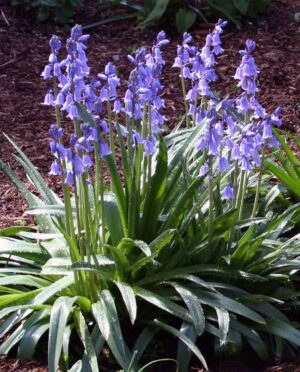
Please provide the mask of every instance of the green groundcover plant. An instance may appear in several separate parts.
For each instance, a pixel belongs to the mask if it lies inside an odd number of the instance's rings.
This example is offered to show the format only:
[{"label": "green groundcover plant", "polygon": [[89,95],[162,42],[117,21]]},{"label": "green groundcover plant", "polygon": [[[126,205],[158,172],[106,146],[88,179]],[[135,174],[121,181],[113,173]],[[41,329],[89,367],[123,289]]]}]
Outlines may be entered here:
[{"label": "green groundcover plant", "polygon": [[76,12],[76,8],[84,5],[84,0],[11,0],[11,6],[21,6],[28,11],[32,9],[36,10],[37,17],[39,21],[44,21],[50,18],[57,22],[62,23],[68,22],[74,16]]},{"label": "green groundcover plant", "polygon": [[[18,188],[29,204],[28,213],[35,217],[37,227],[12,227],[0,231],[0,313],[1,355],[16,350],[18,358],[32,358],[41,339],[47,334],[49,371],[101,371],[100,353],[106,343],[116,364],[125,371],[142,371],[147,359],[143,356],[159,332],[167,332],[178,338],[177,354],[174,360],[179,371],[187,371],[193,353],[207,370],[207,363],[201,351],[201,338],[209,333],[216,351],[239,353],[246,343],[261,359],[287,351],[294,355],[300,344],[299,324],[293,314],[299,308],[299,295],[293,282],[299,270],[300,240],[295,228],[300,216],[299,204],[289,203],[278,184],[271,185],[268,181],[272,176],[263,166],[280,152],[280,137],[273,127],[281,125],[279,108],[271,115],[267,114],[256,99],[256,78],[258,73],[253,56],[255,41],[247,40],[245,49],[240,52],[242,59],[235,76],[241,91],[237,99],[219,99],[211,88],[217,77],[216,71],[217,57],[223,52],[220,37],[227,22],[219,21],[208,36],[203,47],[193,46],[191,35],[185,33],[173,66],[178,70],[181,81],[186,112],[181,123],[170,133],[163,136],[164,123],[161,75],[165,63],[161,50],[169,43],[164,32],[160,32],[151,50],[140,48],[128,59],[133,66],[123,100],[117,91],[120,83],[115,66],[110,61],[101,73],[91,79],[86,54],[88,35],[83,35],[81,26],[75,25],[66,44],[67,55],[60,59],[61,40],[54,35],[50,41],[51,54],[42,76],[51,82],[52,88],[45,96],[44,104],[55,108],[56,122],[50,129],[50,149],[54,159],[49,174],[61,178],[63,186],[63,200],[51,191],[35,167],[17,145],[7,137],[16,151],[16,158],[25,170],[37,192],[30,192],[11,169],[1,161],[0,166]],[[65,116],[74,122],[74,132],[68,137],[64,130]],[[110,183],[105,182],[106,171],[110,177]]]},{"label": "green groundcover plant", "polygon": [[139,22],[139,26],[143,28],[157,24],[167,19],[174,19],[178,31],[182,32],[186,31],[196,22],[197,18],[205,22],[217,15],[224,17],[234,23],[238,28],[241,26],[240,21],[243,17],[256,17],[265,12],[268,6],[272,2],[269,0],[147,0],[143,2],[127,0],[110,1],[111,5],[122,5],[135,11]]},{"label": "green groundcover plant", "polygon": [[[113,21],[118,21],[130,18],[136,18],[141,28],[155,25],[167,19],[173,19],[178,31],[181,32],[186,31],[195,23],[198,18],[207,23],[211,18],[217,14],[229,20],[239,27],[241,18],[246,16],[255,18],[260,14],[265,12],[272,0],[147,0],[143,1],[125,0],[96,0],[88,2],[101,12],[108,9],[121,6],[133,12],[126,14],[116,15],[86,26],[89,27]],[[79,9],[84,9],[87,3],[85,0],[11,0],[11,5],[16,6],[21,6],[26,10],[35,9],[39,21],[44,21],[50,18],[56,22],[63,23],[70,22]]]}]

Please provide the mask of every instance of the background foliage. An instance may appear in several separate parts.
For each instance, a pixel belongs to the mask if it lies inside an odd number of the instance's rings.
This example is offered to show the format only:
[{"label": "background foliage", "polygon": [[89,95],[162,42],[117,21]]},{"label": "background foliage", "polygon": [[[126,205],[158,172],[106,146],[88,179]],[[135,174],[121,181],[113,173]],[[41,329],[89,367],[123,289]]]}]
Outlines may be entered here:
[{"label": "background foliage", "polygon": [[[179,32],[187,31],[198,19],[205,22],[216,16],[221,16],[231,21],[239,28],[241,18],[245,16],[250,17],[256,17],[265,11],[271,0],[146,0],[142,2],[133,0],[116,0],[100,1],[94,0],[95,5],[99,10],[99,14],[104,10],[113,7],[124,7],[132,11],[135,16],[140,27],[146,27],[172,19],[176,25]],[[85,0],[11,0],[12,6],[24,6],[28,11],[31,7],[36,9],[38,18],[41,22],[51,17],[54,21],[63,23],[70,21],[79,7],[84,7],[86,3]],[[116,19],[121,20],[122,16]]]}]

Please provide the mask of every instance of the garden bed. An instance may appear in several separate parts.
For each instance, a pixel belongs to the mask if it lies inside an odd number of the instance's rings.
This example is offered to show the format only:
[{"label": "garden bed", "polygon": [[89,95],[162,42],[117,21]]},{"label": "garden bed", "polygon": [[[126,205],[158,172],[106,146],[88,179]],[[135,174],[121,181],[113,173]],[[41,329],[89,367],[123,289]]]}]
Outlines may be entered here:
[{"label": "garden bed", "polygon": [[[49,50],[48,43],[49,35],[55,34],[65,37],[68,32],[63,27],[49,23],[37,23],[33,14],[24,15],[8,5],[1,5],[0,26],[0,75],[3,88],[0,93],[0,112],[1,132],[5,132],[20,145],[22,149],[38,168],[55,191],[61,190],[56,180],[48,176],[51,160],[48,131],[49,127],[55,120],[51,109],[41,105],[47,85],[40,76],[48,57]],[[267,16],[252,23],[246,23],[241,31],[231,28],[226,29],[223,38],[225,52],[221,57],[218,69],[220,78],[216,89],[229,93],[235,93],[235,86],[229,81],[235,70],[238,59],[238,50],[242,48],[246,39],[251,38],[257,41],[256,59],[260,70],[259,84],[260,88],[259,99],[269,113],[278,106],[282,106],[284,127],[295,133],[300,133],[300,108],[299,104],[300,84],[299,70],[300,42],[300,25],[293,20],[293,14],[300,10],[298,0],[277,0]],[[121,79],[126,79],[130,68],[126,56],[136,47],[151,44],[158,29],[138,30],[132,21],[123,21],[89,29],[90,37],[88,57],[91,67],[96,71],[102,69],[108,60],[112,60],[117,66]],[[172,126],[178,114],[183,112],[181,93],[177,70],[171,67],[175,51],[174,47],[181,42],[181,37],[175,34],[175,30],[166,25],[165,29],[171,42],[166,48],[165,54],[167,62],[164,81],[164,97],[167,101],[167,106],[173,111],[168,113],[168,126]],[[27,205],[4,174],[0,172],[0,227],[28,223],[29,219],[22,215]],[[0,135],[0,159],[9,163],[20,175],[20,171],[12,157],[11,145]],[[90,6],[86,11],[79,14],[75,20],[83,24],[89,24],[100,19]],[[209,27],[203,25],[198,25],[191,31],[195,40],[202,47]]]},{"label": "garden bed", "polygon": [[[48,131],[49,127],[55,120],[55,118],[48,108],[41,105],[42,98],[47,87],[40,77],[40,73],[47,60],[48,48],[47,40],[50,34],[55,33],[65,38],[67,32],[62,31],[62,27],[55,26],[50,23],[43,25],[37,24],[30,16],[24,21],[20,14],[16,12],[11,8],[7,6],[3,6],[2,13],[0,34],[3,39],[3,49],[2,56],[8,50],[10,50],[10,57],[4,61],[0,63],[1,73],[4,83],[4,88],[0,95],[1,101],[3,100],[1,116],[3,116],[3,123],[1,130],[9,135],[21,148],[33,162],[47,182],[58,194],[61,194],[61,184],[48,175],[51,158],[48,148],[49,146],[49,136]],[[294,12],[298,10],[294,2],[289,2],[289,7],[281,1],[275,1],[274,6],[268,15],[266,19],[260,19],[256,25],[248,23],[242,31],[237,31],[232,28],[228,28],[225,33],[224,42],[224,48],[226,52],[220,57],[220,62],[218,68],[220,79],[216,88],[223,96],[227,94],[230,95],[236,92],[236,88],[229,80],[236,68],[237,60],[237,50],[242,48],[246,39],[251,38],[257,40],[258,44],[257,59],[257,63],[261,71],[259,80],[261,89],[259,95],[260,101],[269,113],[280,105],[283,110],[283,120],[286,129],[295,134],[299,134],[299,129],[297,125],[299,121],[299,107],[297,102],[299,91],[299,79],[297,71],[299,64],[298,60],[299,54],[299,30],[295,27],[299,25],[294,21],[292,16]],[[137,46],[144,45],[150,46],[157,30],[146,31],[141,31],[128,22],[122,22],[117,24],[113,24],[91,29],[92,38],[89,44],[91,52],[88,53],[89,63],[94,70],[102,70],[105,63],[109,60],[115,63],[118,69],[118,74],[123,81],[128,77],[128,64],[125,56],[133,51]],[[170,128],[173,128],[180,115],[183,111],[184,107],[180,106],[180,102],[183,102],[181,97],[180,86],[178,83],[178,72],[170,66],[174,58],[174,47],[181,42],[179,37],[175,35],[173,30],[166,28],[168,35],[172,42],[166,49],[166,59],[168,62],[166,66],[166,74],[162,83],[166,86],[164,97],[167,102],[168,109],[165,113],[168,120],[166,125]],[[16,191],[6,179],[6,177],[1,175],[0,182],[1,189],[0,194],[1,207],[0,222],[0,227],[7,226],[32,224],[31,220],[24,217],[23,214],[26,205],[18,195]],[[108,325],[111,321],[117,322],[113,316],[116,311],[109,301],[114,301],[112,296],[104,285],[100,292],[100,284],[98,289],[91,286],[91,290],[92,295],[88,298],[95,302],[95,297],[99,296],[100,300],[96,303],[92,303],[92,310],[99,327],[102,334],[106,334],[104,328],[101,328],[101,323],[97,317],[97,314],[103,313],[107,318]],[[252,363],[238,361],[240,362],[216,362],[210,361],[211,371],[237,371],[235,370],[252,371],[262,370],[271,371],[297,371],[297,364],[291,364],[287,363],[279,366],[271,367],[265,367],[267,365],[257,364],[253,358],[255,364],[252,368]],[[29,370],[38,371],[45,371],[43,365],[36,365],[31,362],[23,362],[2,358],[0,361],[1,370],[14,371],[25,371]],[[0,157],[12,167],[20,177],[24,181],[24,176],[12,156],[12,151],[10,145],[1,137]],[[151,197],[151,192],[155,192],[154,181],[152,184],[152,180],[164,183],[160,179],[155,177],[160,177],[159,171],[151,178],[151,164],[145,161],[143,166],[148,166],[150,170],[147,174],[151,184],[144,184],[146,190],[148,185],[151,185],[150,191],[145,194],[145,204],[143,205],[145,213],[143,215],[148,222],[147,207],[150,211]],[[138,296],[151,302],[151,292],[137,286],[135,287],[135,293],[130,286],[131,293],[127,287],[121,287],[124,284],[120,278],[114,281],[111,276],[110,280],[116,284],[120,285],[120,290],[123,296],[123,290],[128,290],[127,295],[133,297]],[[195,312],[195,308],[191,308],[191,314],[196,316],[196,320],[188,314],[184,313],[180,313],[184,321],[190,321],[195,322],[195,326],[197,330],[198,334],[202,334],[200,330],[203,313]],[[104,253],[109,246],[108,242],[105,246],[105,228],[102,223],[102,235],[101,240],[103,245],[98,245],[99,221],[99,212],[95,207],[96,212],[95,223],[95,228],[96,238],[93,243],[102,248]],[[86,226],[93,226],[90,218],[82,219],[83,214],[79,214],[78,206],[76,203],[76,209],[78,225],[79,235],[83,232],[86,233],[90,231]],[[151,241],[149,244],[156,255],[155,247],[161,244],[168,244],[163,241],[155,241],[151,235],[152,231],[148,232],[148,225],[144,222],[140,225],[145,233],[145,242]],[[243,170],[241,177],[241,186],[239,192],[233,204],[235,208],[239,205],[239,201],[244,199],[248,180],[243,178],[245,175],[245,168]],[[87,265],[79,266],[77,264],[83,265],[86,257],[81,252],[82,256],[76,257],[74,262],[66,264],[66,270],[79,270],[87,268]],[[204,43],[205,36],[208,30],[207,26],[199,25],[193,32],[194,39],[201,45]],[[165,165],[167,162],[165,153],[168,147],[161,141],[159,150],[158,163],[163,175]],[[213,215],[213,209],[209,208],[208,235],[208,243],[207,248],[212,248],[214,227],[211,223]],[[160,284],[173,286],[184,300],[189,296],[189,300],[195,301],[195,296],[188,295],[181,292],[184,288],[180,283],[168,282],[163,282]],[[85,320],[81,312],[74,312],[76,328],[79,325],[79,336],[82,337],[84,328],[80,328],[85,326]],[[87,9],[91,11],[87,20],[87,14],[82,13],[78,15],[77,21],[83,24],[86,24],[96,20],[97,15],[92,13],[92,8]],[[119,173],[111,167],[108,160],[107,165],[112,176],[113,190],[116,191],[115,185],[121,190],[117,196],[118,197],[122,196],[123,189],[120,180],[118,180],[119,184],[114,184],[116,180],[113,176]],[[241,304],[236,313],[240,313],[259,323],[261,321],[257,314],[251,311],[244,313],[246,307]],[[124,273],[131,272],[137,273],[144,266],[144,262],[139,265],[138,259],[135,267],[136,262],[131,266],[126,266],[130,262],[125,260],[125,268]],[[227,338],[226,326],[224,324],[229,321],[229,315],[227,311],[222,313],[217,311],[218,319],[223,328]],[[82,120],[96,125],[93,118],[78,104],[76,111],[78,108]],[[214,300],[213,304],[219,311],[223,304],[220,295],[213,292],[211,295]],[[41,246],[28,242],[28,249],[36,249],[34,252],[38,255],[46,255]],[[169,308],[171,301],[160,296],[163,305],[157,306],[166,309],[174,315],[172,308]],[[163,225],[170,226],[177,221],[175,217],[175,222],[172,221],[173,211],[169,213],[169,217],[163,221],[158,220]],[[208,181],[208,188],[211,192],[209,195],[209,201],[213,207],[213,194],[214,190],[213,185],[214,181]],[[73,271],[72,275],[68,275],[61,279],[64,286],[69,286],[73,285],[72,279]],[[234,249],[241,248],[236,256],[238,261],[240,253],[241,262],[243,262],[243,249],[247,249],[242,245],[241,246],[233,244]],[[229,239],[228,246],[229,252],[232,247],[232,238],[236,239],[233,226],[229,234]],[[71,303],[69,297],[61,297],[61,301],[66,301],[67,307],[71,308],[77,299],[75,296]],[[199,290],[199,298],[204,295],[204,305],[208,305],[212,306],[208,296],[207,304],[205,298],[207,292]],[[234,219],[232,224],[242,221],[243,203],[239,208],[238,220]],[[96,201],[96,196],[104,203],[103,194],[97,196],[97,192],[102,192],[105,181],[101,185],[101,190],[96,189],[94,197]],[[83,302],[81,297],[81,303],[83,311],[91,312],[91,305]],[[129,251],[135,247],[139,247],[140,240],[132,240],[133,246],[123,248]],[[163,330],[168,330],[168,327],[156,319],[152,322],[154,326],[161,325]],[[198,176],[189,192],[196,192],[196,187],[201,180]],[[255,44],[247,43],[247,53],[251,54],[255,48]],[[164,239],[168,239],[175,234],[175,229],[166,230],[167,235]],[[209,179],[212,179],[213,164],[210,163],[210,168],[203,174],[204,176],[208,171]],[[12,255],[9,249],[10,239],[5,240],[7,244],[3,252]],[[23,234],[25,238],[31,239],[36,234],[26,231]],[[154,368],[158,371],[173,371],[174,367],[161,367],[164,369]],[[68,230],[72,225],[72,213],[70,213],[67,220]],[[257,211],[257,206],[255,202],[251,217],[254,221]],[[264,146],[269,145],[269,140],[272,136],[266,136],[264,131]],[[225,304],[231,312],[233,302],[238,304],[235,300],[232,301]],[[14,280],[18,280],[18,276],[13,274],[8,280],[8,283],[11,279],[14,286]],[[135,317],[133,308],[130,308],[131,304],[128,309],[130,317]],[[237,166],[238,162],[236,162],[235,176],[235,182],[237,182],[238,176],[238,170]],[[88,188],[86,179],[82,178],[83,182],[80,187]],[[110,237],[112,244],[118,244],[120,240],[116,243],[113,242],[117,237],[111,234]],[[130,143],[131,147],[137,149],[139,155],[140,153],[141,148]],[[244,296],[246,292],[236,292],[240,295],[232,295],[234,297]],[[125,237],[120,237],[128,243],[126,232],[127,226],[125,226]],[[249,230],[255,230],[254,224],[256,223],[252,221]],[[189,233],[193,231],[188,229],[190,225],[187,217],[186,225]],[[56,301],[52,308],[56,306],[59,310],[60,302]],[[197,371],[202,371],[203,369],[195,367],[190,370]],[[101,221],[103,221],[103,213],[104,207],[101,207]],[[232,274],[237,275],[236,280],[239,275],[243,276],[242,271]],[[247,124],[248,112],[246,108],[245,123]],[[68,170],[72,175],[74,181],[73,173],[75,168],[73,164],[72,171]],[[257,188],[258,192],[260,189],[260,174]],[[211,153],[208,153],[209,162],[212,161]],[[230,215],[231,211],[227,216],[226,222],[230,221]],[[46,197],[53,198],[52,194],[46,193]],[[199,214],[193,211],[197,216],[197,221],[200,219]],[[5,265],[9,266],[10,255]],[[221,327],[219,336],[222,345]],[[118,205],[122,207],[122,201],[118,200]],[[55,137],[54,129],[52,127],[52,136]],[[102,138],[99,144],[99,149],[103,143]],[[74,225],[73,229],[69,230],[75,235]],[[261,257],[265,254],[265,251],[259,253]],[[200,173],[206,163],[201,165]],[[37,288],[39,288],[40,283],[34,281],[35,285],[38,283]],[[265,121],[263,125],[267,126],[269,122]],[[87,196],[85,202],[91,202]],[[68,212],[72,212],[70,203]],[[84,222],[84,228],[78,224]],[[89,261],[89,270],[93,265]],[[105,275],[98,269],[98,274]],[[59,295],[60,291],[57,286],[56,290]],[[275,122],[274,115],[270,120]],[[81,193],[80,197],[84,194],[85,198],[88,194]],[[121,207],[120,212],[126,214]],[[249,259],[249,267],[251,267],[251,259]],[[114,264],[111,260],[107,265]],[[46,289],[42,289],[44,294],[47,292]],[[166,298],[168,298],[167,294],[172,292],[161,292],[166,293]],[[280,243],[284,249],[283,240]],[[229,293],[233,287],[228,287]],[[58,360],[52,363],[58,365]],[[54,154],[60,152],[55,149]],[[83,239],[77,241],[82,244]],[[263,294],[261,301],[265,301]],[[123,299],[127,307],[125,296]],[[236,320],[236,327],[240,324]],[[24,343],[20,348],[24,350]],[[162,300],[168,301],[165,305]],[[97,134],[95,142],[99,139]],[[134,229],[132,235],[135,239]],[[154,258],[150,264],[155,263]],[[51,276],[48,271],[49,278],[51,281]],[[199,145],[199,150],[204,151]],[[44,281],[41,286],[46,286]],[[147,106],[144,115],[147,114]],[[100,155],[104,157],[110,154]],[[75,203],[79,202],[75,197]],[[233,197],[225,197],[230,200]],[[226,264],[231,265],[230,260]],[[15,265],[11,270],[15,271]],[[70,131],[67,126],[66,132]],[[190,157],[189,161],[195,160]],[[141,214],[137,213],[138,219]],[[9,299],[13,297],[6,297],[12,302],[14,302]],[[124,166],[124,173],[127,171]],[[46,211],[40,214],[47,214]],[[77,243],[74,243],[77,250]],[[75,156],[71,158],[73,162]],[[70,237],[70,235],[65,235],[65,237]],[[85,249],[90,246],[85,245]],[[27,257],[25,248],[25,258]],[[212,251],[208,251],[210,256]],[[147,278],[143,281],[147,283]],[[249,288],[246,284],[244,288]],[[51,316],[56,311],[52,311]],[[208,362],[212,359],[208,357]],[[102,370],[112,370],[110,368]],[[144,183],[146,178],[146,172],[145,174]],[[70,182],[69,186],[74,185]],[[80,213],[87,210],[83,209]],[[55,327],[52,331],[56,332]],[[206,93],[202,95],[207,97]],[[151,113],[150,115],[150,124],[151,122]],[[176,149],[176,140],[174,146]],[[286,234],[284,238],[289,237]],[[227,268],[223,269],[225,273]],[[270,274],[266,274],[263,270],[265,276]],[[115,355],[112,346],[113,355]],[[197,364],[191,364],[197,367]],[[141,184],[139,179],[138,185]],[[286,229],[285,233],[290,230]],[[42,296],[36,295],[37,298]],[[59,130],[58,126],[55,130]],[[108,174],[104,176],[108,178]],[[122,221],[124,223],[124,215]],[[132,266],[135,270],[131,270]],[[103,303],[108,307],[104,307]],[[222,317],[224,322],[222,325]],[[9,346],[7,350],[11,350]],[[112,136],[109,141],[112,141]],[[181,169],[181,164],[178,169]],[[97,203],[92,204],[97,206]],[[249,249],[252,247],[249,244]],[[95,293],[92,292],[95,288]],[[85,330],[88,333],[87,327]],[[174,148],[170,146],[171,150]],[[188,217],[190,218],[192,222],[192,217]],[[59,223],[62,221],[58,219]],[[77,284],[76,279],[74,283]],[[46,301],[41,299],[39,301]],[[19,311],[19,309],[12,311]],[[287,336],[292,338],[294,336]],[[298,340],[294,343],[297,344]],[[224,108],[224,111],[228,109]],[[147,154],[142,156],[148,156]],[[242,199],[239,199],[241,195]],[[254,280],[254,274],[252,279]],[[224,285],[226,286],[226,280]],[[46,285],[50,285],[50,282]],[[106,305],[110,303],[110,306]],[[273,321],[276,323],[276,319]],[[265,221],[267,227],[267,222]]]}]

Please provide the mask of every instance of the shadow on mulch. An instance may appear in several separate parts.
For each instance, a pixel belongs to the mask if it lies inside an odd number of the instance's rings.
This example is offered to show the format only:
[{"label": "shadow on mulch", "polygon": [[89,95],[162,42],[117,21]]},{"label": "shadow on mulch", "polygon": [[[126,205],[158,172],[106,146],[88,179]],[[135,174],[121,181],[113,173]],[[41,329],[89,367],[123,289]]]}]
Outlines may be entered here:
[{"label": "shadow on mulch", "polygon": [[[285,363],[273,366],[258,365],[254,366],[255,365],[250,366],[239,361],[226,361],[213,365],[211,364],[210,372],[300,372],[300,363]],[[0,357],[0,372],[47,372],[48,370],[47,366],[41,362],[33,361],[11,359],[11,358]],[[155,368],[151,369],[152,370],[148,369],[148,372],[152,371],[159,372],[175,372],[175,368],[174,365],[161,363],[161,365],[157,364]],[[191,367],[190,370],[192,372],[206,372],[203,368]],[[100,368],[100,371],[116,372],[116,369],[112,370]]]}]

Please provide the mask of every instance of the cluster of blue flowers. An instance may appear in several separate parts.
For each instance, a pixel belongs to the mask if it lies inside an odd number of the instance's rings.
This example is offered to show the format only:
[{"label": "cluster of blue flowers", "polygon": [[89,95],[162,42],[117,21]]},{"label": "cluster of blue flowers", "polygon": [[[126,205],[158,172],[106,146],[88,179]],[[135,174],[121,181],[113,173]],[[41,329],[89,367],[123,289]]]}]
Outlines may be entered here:
[{"label": "cluster of blue flowers", "polygon": [[[195,126],[203,122],[203,129],[195,147],[199,151],[207,153],[207,160],[200,169],[199,176],[213,177],[213,169],[210,169],[208,160],[212,159],[216,161],[218,171],[223,172],[229,169],[232,162],[237,162],[240,170],[249,171],[261,165],[261,154],[266,146],[277,147],[278,143],[272,131],[272,126],[281,126],[281,121],[279,117],[280,109],[276,109],[272,115],[268,116],[255,97],[257,91],[256,80],[259,73],[257,69],[253,55],[256,45],[254,41],[247,40],[245,50],[240,51],[242,59],[234,77],[239,81],[237,86],[242,89],[242,93],[235,101],[228,99],[221,101],[221,109],[216,109],[219,102],[210,85],[218,79],[214,68],[217,63],[216,58],[222,51],[220,36],[226,23],[220,20],[213,31],[207,36],[205,45],[201,50],[191,45],[192,37],[187,32],[183,36],[183,44],[177,48],[177,55],[173,67],[180,68],[181,76],[190,82],[191,87],[185,98],[189,105],[189,113],[193,118]],[[224,186],[221,199],[232,199],[234,195],[232,187],[230,183]],[[233,114],[236,110],[244,119],[239,119],[238,115]]]},{"label": "cluster of blue flowers", "polygon": [[[71,137],[68,146],[63,145],[63,129],[56,124],[52,125],[50,131],[51,139],[51,151],[55,158],[50,171],[51,175],[63,175],[65,182],[69,185],[74,184],[75,177],[85,172],[90,175],[93,165],[93,153],[96,147],[100,158],[112,153],[106,140],[109,130],[109,124],[105,118],[107,105],[116,118],[127,116],[126,126],[120,125],[122,136],[128,136],[134,146],[143,145],[145,157],[153,155],[156,148],[157,136],[166,120],[160,111],[164,106],[164,101],[161,97],[163,87],[160,78],[165,63],[160,48],[170,43],[163,31],[158,34],[154,45],[149,51],[145,48],[138,49],[133,56],[127,57],[134,66],[129,78],[128,85],[123,101],[119,98],[118,89],[120,82],[114,64],[110,62],[106,65],[103,73],[98,74],[96,78],[89,79],[90,69],[87,64],[86,43],[90,35],[83,35],[81,25],[75,25],[71,31],[71,36],[66,42],[67,57],[61,61],[57,58],[61,48],[61,41],[57,36],[53,36],[50,41],[51,54],[42,75],[46,79],[57,79],[59,91],[49,91],[45,97],[44,104],[58,107],[77,123],[78,130]],[[242,92],[236,100],[225,99],[220,104],[211,86],[217,79],[215,68],[217,64],[217,58],[223,51],[220,37],[227,22],[219,20],[212,32],[207,35],[205,44],[201,49],[191,45],[193,39],[189,33],[184,33],[182,45],[177,47],[177,54],[173,67],[179,68],[181,78],[186,80],[189,86],[185,99],[189,106],[188,115],[192,118],[194,126],[202,123],[203,129],[195,147],[199,151],[207,154],[207,160],[201,167],[199,176],[213,177],[214,170],[209,164],[216,164],[220,172],[227,171],[233,162],[243,171],[250,171],[262,164],[261,155],[267,146],[279,146],[271,127],[281,125],[280,112],[279,108],[269,117],[256,98],[257,88],[256,81],[259,73],[253,56],[256,46],[255,41],[247,40],[245,50],[240,51],[242,61],[234,76]],[[77,103],[83,104],[93,118],[96,126],[85,123],[78,112]],[[234,197],[231,182],[223,188],[222,199],[230,199]]]},{"label": "cluster of blue flowers", "polygon": [[52,140],[50,145],[51,151],[55,158],[51,166],[50,174],[55,175],[63,175],[65,182],[70,186],[74,184],[75,176],[79,176],[84,172],[90,173],[90,170],[93,164],[90,154],[96,145],[100,148],[98,152],[101,158],[111,153],[109,148],[103,137],[107,132],[107,125],[105,121],[100,119],[99,115],[102,111],[103,93],[104,87],[96,95],[96,90],[100,87],[101,83],[94,78],[88,85],[86,80],[89,75],[90,69],[87,64],[87,58],[85,53],[86,47],[85,43],[88,39],[90,35],[83,35],[81,26],[77,25],[71,29],[71,36],[66,42],[67,57],[59,62],[58,57],[58,53],[61,48],[61,42],[57,36],[53,36],[50,41],[51,52],[48,63],[41,75],[46,79],[56,78],[59,90],[55,96],[52,90],[46,94],[44,104],[48,105],[57,106],[63,111],[67,111],[67,116],[73,120],[81,120],[76,104],[76,102],[84,103],[90,112],[94,112],[95,119],[99,127],[92,127],[85,123],[81,124],[79,133],[72,135],[69,142],[69,147],[65,147],[62,142],[63,133],[63,129],[56,124],[51,126],[50,133]]},{"label": "cluster of blue flowers", "polygon": [[[96,78],[88,79],[90,71],[87,62],[85,42],[89,39],[89,35],[83,35],[81,25],[75,25],[71,31],[71,36],[66,42],[67,57],[61,61],[58,60],[58,54],[61,48],[61,41],[57,36],[53,36],[49,43],[51,51],[49,61],[42,73],[44,79],[56,79],[59,91],[55,93],[51,90],[46,94],[43,104],[53,106],[57,106],[67,113],[67,117],[79,122],[83,121],[78,111],[76,103],[83,104],[98,126],[92,127],[86,123],[80,124],[80,130],[71,136],[68,149],[62,144],[63,130],[56,124],[52,125],[50,131],[51,139],[51,151],[55,158],[50,171],[51,175],[63,175],[65,182],[69,185],[74,184],[74,176],[79,176],[84,172],[90,173],[93,163],[91,154],[97,145],[100,158],[109,155],[111,151],[105,139],[109,131],[108,123],[105,119],[105,105],[109,102],[115,115],[125,112],[128,117],[137,120],[141,120],[146,112],[150,122],[144,131],[140,128],[130,127],[131,135],[135,145],[139,144],[143,145],[146,156],[152,155],[155,150],[156,136],[165,120],[159,111],[165,105],[160,96],[163,87],[160,82],[160,74],[165,63],[162,57],[160,48],[169,43],[164,32],[159,33],[150,53],[144,48],[137,50],[135,57],[128,56],[130,62],[134,64],[134,68],[130,76],[128,88],[124,98],[124,108],[121,102],[117,90],[120,83],[114,64],[110,62],[106,65],[103,73],[99,73]],[[120,125],[122,135],[127,137],[128,131],[126,126]]]},{"label": "cluster of blue flowers", "polygon": [[160,81],[160,76],[165,62],[162,57],[161,51],[161,47],[169,43],[163,30],[157,36],[156,42],[152,48],[151,53],[147,53],[147,49],[143,48],[137,50],[134,57],[128,56],[129,61],[135,66],[130,75],[128,87],[124,98],[126,114],[131,118],[138,120],[142,119],[145,113],[149,121],[142,132],[132,128],[134,141],[138,144],[143,144],[145,156],[149,156],[154,153],[156,140],[155,134],[159,133],[165,121],[164,116],[160,113],[160,109],[164,107],[164,101],[160,96],[163,87]]},{"label": "cluster of blue flowers", "polygon": [[191,86],[185,98],[189,103],[189,114],[194,117],[197,124],[204,118],[205,114],[203,107],[197,104],[202,97],[213,98],[215,99],[216,97],[210,85],[211,83],[216,81],[217,77],[214,67],[217,64],[216,57],[223,52],[221,45],[220,35],[223,33],[223,28],[228,24],[220,19],[212,32],[207,35],[205,44],[202,49],[190,45],[192,38],[189,33],[184,33],[182,45],[177,47],[177,56],[173,65],[173,67],[180,68],[182,78],[191,80]]}]

